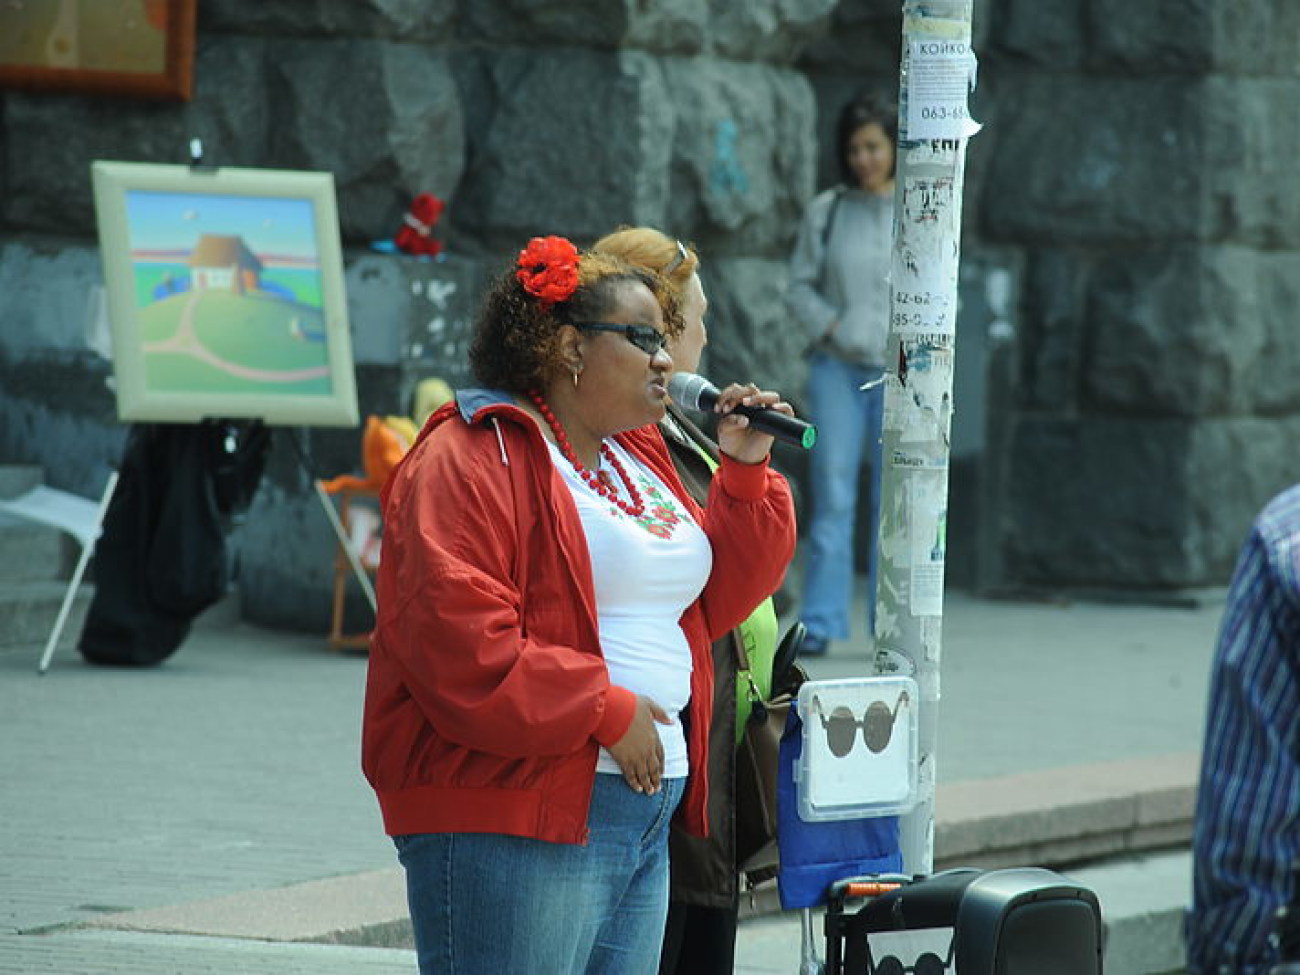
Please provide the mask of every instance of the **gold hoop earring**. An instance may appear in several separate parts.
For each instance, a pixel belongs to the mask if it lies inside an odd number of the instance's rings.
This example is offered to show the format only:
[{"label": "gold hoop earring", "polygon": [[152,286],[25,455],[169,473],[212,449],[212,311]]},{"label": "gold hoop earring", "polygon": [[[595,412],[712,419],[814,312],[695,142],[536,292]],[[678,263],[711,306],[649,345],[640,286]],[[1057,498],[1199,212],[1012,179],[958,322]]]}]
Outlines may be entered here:
[{"label": "gold hoop earring", "polygon": [[579,370],[574,370],[572,374],[573,382],[575,389],[578,388],[579,382]]}]

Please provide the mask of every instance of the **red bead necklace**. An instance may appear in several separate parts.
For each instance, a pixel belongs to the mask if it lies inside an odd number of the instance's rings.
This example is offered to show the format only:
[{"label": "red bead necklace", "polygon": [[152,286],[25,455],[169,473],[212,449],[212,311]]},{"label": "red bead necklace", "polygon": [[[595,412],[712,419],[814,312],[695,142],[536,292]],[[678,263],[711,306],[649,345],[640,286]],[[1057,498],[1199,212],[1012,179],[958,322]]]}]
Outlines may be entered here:
[{"label": "red bead necklace", "polygon": [[605,472],[597,472],[584,467],[577,457],[563,428],[548,405],[537,390],[529,390],[528,394],[554,435],[558,449],[579,475],[597,494],[611,502],[634,519],[644,514],[645,502],[625,468],[607,444],[602,441],[599,448],[600,454],[615,470],[626,488],[631,501],[625,501],[607,479]]}]

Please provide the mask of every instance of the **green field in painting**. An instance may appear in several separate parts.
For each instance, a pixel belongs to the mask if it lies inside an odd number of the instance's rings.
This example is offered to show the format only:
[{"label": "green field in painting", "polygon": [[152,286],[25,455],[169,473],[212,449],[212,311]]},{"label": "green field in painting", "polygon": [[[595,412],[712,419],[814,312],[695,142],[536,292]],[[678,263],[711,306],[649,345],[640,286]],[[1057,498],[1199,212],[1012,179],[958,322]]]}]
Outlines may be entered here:
[{"label": "green field in painting", "polygon": [[[265,394],[328,395],[333,388],[328,374],[299,380],[239,374],[243,369],[264,372],[290,372],[327,367],[328,362],[322,313],[316,308],[260,295],[238,295],[226,292],[180,293],[138,310],[137,315],[146,349],[144,355],[147,388],[154,392],[253,393]],[[209,362],[191,348],[151,349],[147,346],[176,337],[186,309],[193,301],[192,334],[200,346],[223,363]]]}]

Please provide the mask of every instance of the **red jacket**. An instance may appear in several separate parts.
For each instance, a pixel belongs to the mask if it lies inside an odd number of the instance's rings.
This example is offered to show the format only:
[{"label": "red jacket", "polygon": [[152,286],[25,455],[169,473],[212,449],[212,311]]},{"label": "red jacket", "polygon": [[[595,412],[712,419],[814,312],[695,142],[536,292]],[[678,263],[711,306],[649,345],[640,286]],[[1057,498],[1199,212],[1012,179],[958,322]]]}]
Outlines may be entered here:
[{"label": "red jacket", "polygon": [[[370,652],[363,727],[362,765],[379,798],[387,833],[494,832],[568,843],[583,843],[599,745],[618,742],[633,719],[635,695],[610,683],[599,642],[588,548],[575,505],[532,418],[499,394],[473,390],[435,413],[382,492],[385,529],[377,585],[379,610]],[[713,699],[710,645],[778,587],[795,545],[794,509],[786,481],[766,466],[723,462],[704,512],[682,487],[657,427],[648,427],[618,435],[619,441],[663,480],[700,522],[713,545],[714,567],[703,594],[680,618],[693,654],[692,697],[685,718],[692,775],[682,807],[687,830],[705,833],[707,736]]]}]

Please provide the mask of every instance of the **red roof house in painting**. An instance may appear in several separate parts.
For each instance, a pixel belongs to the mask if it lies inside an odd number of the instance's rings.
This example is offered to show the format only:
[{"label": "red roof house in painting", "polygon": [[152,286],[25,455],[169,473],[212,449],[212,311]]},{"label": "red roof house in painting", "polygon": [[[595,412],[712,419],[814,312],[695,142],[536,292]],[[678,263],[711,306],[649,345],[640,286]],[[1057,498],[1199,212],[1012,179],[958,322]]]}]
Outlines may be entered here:
[{"label": "red roof house in painting", "polygon": [[189,263],[193,291],[224,290],[239,294],[260,289],[260,274],[263,269],[262,263],[249,249],[240,236],[206,234],[201,236],[191,253]]}]

